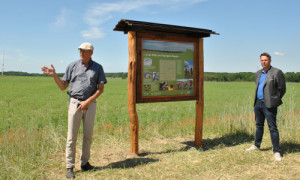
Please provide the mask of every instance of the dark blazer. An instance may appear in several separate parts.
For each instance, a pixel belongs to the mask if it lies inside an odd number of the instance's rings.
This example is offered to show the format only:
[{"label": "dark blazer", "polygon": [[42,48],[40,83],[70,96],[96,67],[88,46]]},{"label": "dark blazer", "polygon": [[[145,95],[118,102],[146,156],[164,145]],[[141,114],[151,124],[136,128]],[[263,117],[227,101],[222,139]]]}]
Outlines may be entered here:
[{"label": "dark blazer", "polygon": [[[282,100],[281,99],[284,95],[286,91],[286,87],[285,78],[283,73],[281,70],[271,66],[267,74],[267,76],[264,83],[263,92],[264,98],[264,102],[267,108],[272,108],[277,107],[282,104]],[[257,99],[257,91],[259,82],[262,72],[262,70],[260,70],[256,72],[255,77],[256,86],[255,97],[254,106]]]}]

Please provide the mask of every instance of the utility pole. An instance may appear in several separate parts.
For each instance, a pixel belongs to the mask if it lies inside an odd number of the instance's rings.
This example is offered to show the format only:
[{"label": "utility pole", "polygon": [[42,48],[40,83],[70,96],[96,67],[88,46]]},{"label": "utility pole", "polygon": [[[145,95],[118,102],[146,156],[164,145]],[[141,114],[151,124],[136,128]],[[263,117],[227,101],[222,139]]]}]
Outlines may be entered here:
[{"label": "utility pole", "polygon": [[4,47],[3,49],[3,58],[2,71],[2,77],[4,74]]}]

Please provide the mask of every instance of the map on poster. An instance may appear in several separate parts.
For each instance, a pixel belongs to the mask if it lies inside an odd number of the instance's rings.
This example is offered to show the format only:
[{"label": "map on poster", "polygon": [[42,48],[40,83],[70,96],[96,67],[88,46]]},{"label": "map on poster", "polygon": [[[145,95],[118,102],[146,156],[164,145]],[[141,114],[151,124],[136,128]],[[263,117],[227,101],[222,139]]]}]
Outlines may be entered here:
[{"label": "map on poster", "polygon": [[149,40],[144,39],[142,42],[142,46],[143,48],[142,53],[143,85],[143,96],[163,96],[186,95],[194,95],[194,71],[194,43],[187,43],[167,41]]}]

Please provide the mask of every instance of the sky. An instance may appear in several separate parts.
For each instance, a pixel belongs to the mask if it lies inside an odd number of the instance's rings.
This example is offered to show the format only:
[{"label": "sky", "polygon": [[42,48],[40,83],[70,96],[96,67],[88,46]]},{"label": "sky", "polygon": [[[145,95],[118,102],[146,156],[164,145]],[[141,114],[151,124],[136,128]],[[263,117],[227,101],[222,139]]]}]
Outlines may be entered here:
[{"label": "sky", "polygon": [[68,64],[79,59],[78,46],[85,41],[93,44],[95,48],[92,59],[101,64],[106,72],[127,72],[128,66],[128,42],[127,35],[119,31],[112,31],[121,19],[125,19],[208,29],[220,34],[204,38],[204,72],[254,72],[261,68],[259,56],[264,52],[268,52],[272,57],[271,65],[280,69],[284,72],[300,72],[300,0],[150,0],[54,0],[48,1],[40,0],[1,0],[0,11],[0,61],[2,72],[2,62],[4,58],[4,71],[19,71],[33,73],[41,73],[40,67],[54,65],[57,73],[64,73]]}]

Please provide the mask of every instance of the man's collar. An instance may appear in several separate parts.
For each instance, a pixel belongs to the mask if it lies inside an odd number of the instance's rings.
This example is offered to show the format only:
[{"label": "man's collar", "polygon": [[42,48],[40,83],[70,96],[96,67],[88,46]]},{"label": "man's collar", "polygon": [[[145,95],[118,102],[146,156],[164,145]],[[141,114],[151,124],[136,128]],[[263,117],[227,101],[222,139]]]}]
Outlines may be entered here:
[{"label": "man's collar", "polygon": [[[91,58],[88,63],[88,65],[91,65],[93,61],[92,58]],[[80,58],[79,62],[80,60],[81,64],[84,64],[82,60]]]},{"label": "man's collar", "polygon": [[265,72],[264,71],[264,69],[262,69],[262,73],[266,73],[268,73],[268,72],[272,67],[271,65],[270,68]]}]

